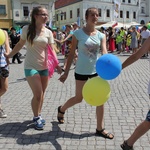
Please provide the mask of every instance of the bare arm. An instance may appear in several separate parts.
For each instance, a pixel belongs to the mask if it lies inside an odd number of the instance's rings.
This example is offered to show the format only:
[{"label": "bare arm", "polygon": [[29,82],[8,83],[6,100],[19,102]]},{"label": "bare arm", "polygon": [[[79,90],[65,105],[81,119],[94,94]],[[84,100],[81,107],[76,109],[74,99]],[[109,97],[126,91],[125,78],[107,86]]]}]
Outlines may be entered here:
[{"label": "bare arm", "polygon": [[69,34],[62,42],[64,42],[68,40],[69,38],[73,36],[73,34]]},{"label": "bare arm", "polygon": [[67,76],[69,71],[74,57],[76,48],[77,46],[77,38],[76,40],[75,36],[73,36],[72,41],[72,46],[70,51],[69,54],[67,62],[67,65],[65,71],[65,73]]},{"label": "bare arm", "polygon": [[56,48],[55,44],[51,43],[50,45],[56,58],[57,58],[57,55],[55,49]]},{"label": "bare arm", "polygon": [[135,53],[129,57],[123,62],[122,67],[123,69],[128,66],[135,62],[136,61],[140,58],[147,52],[150,50],[150,36],[144,43],[140,49]]},{"label": "bare arm", "polygon": [[6,55],[10,53],[10,48],[8,35],[6,31],[4,31],[6,39],[5,42],[5,48],[6,52],[5,53]]},{"label": "bare arm", "polygon": [[54,37],[54,41],[61,43],[61,41],[55,38]]},{"label": "bare arm", "polygon": [[24,40],[20,39],[19,41],[15,46],[8,56],[9,58],[15,55],[15,54],[21,50],[21,49],[25,44],[26,40]]},{"label": "bare arm", "polygon": [[107,53],[106,42],[106,36],[101,40],[101,44],[102,54],[107,54],[108,52]]},{"label": "bare arm", "polygon": [[[58,61],[57,56],[55,49],[55,44],[50,44],[51,47],[53,51],[53,53],[56,59],[57,59]],[[56,67],[58,73],[61,74],[62,73],[62,69],[59,65],[59,62],[58,65]]]},{"label": "bare arm", "polygon": [[67,63],[66,68],[64,74],[58,79],[62,82],[64,82],[67,78],[71,65],[75,54],[76,47],[78,42],[75,36],[73,34],[72,42],[71,51],[70,49],[69,55],[67,59]]}]

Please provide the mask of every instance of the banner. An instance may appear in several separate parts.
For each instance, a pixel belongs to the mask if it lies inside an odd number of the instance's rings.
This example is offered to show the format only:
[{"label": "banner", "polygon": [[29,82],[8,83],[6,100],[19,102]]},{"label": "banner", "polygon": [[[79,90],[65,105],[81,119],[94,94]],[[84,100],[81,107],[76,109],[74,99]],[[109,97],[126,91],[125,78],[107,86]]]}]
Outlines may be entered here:
[{"label": "banner", "polygon": [[115,21],[117,17],[118,19],[119,15],[120,7],[121,3],[119,1],[115,0],[114,1],[114,16],[115,20],[114,18]]},{"label": "banner", "polygon": [[80,28],[80,17],[78,17],[77,22],[77,23]]}]

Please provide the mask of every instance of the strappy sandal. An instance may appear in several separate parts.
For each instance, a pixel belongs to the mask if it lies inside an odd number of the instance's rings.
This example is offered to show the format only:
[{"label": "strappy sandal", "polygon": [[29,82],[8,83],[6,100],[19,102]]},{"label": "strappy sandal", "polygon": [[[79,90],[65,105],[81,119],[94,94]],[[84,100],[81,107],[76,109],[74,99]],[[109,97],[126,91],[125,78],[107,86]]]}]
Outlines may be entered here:
[{"label": "strappy sandal", "polygon": [[64,117],[59,117],[59,113],[64,115],[66,113],[64,112],[63,112],[59,109],[61,109],[61,106],[58,107],[58,112],[57,119],[60,124],[63,124],[64,122]]},{"label": "strappy sandal", "polygon": [[99,130],[96,129],[96,135],[99,136],[104,137],[102,138],[113,139],[114,137],[114,135],[113,134],[108,132],[108,134],[107,132],[106,134],[102,132],[106,129],[104,127],[103,129],[99,131]]},{"label": "strappy sandal", "polygon": [[124,150],[134,150],[133,147],[134,146],[129,146],[127,143],[127,141],[124,141],[123,144],[120,145],[120,147]]}]

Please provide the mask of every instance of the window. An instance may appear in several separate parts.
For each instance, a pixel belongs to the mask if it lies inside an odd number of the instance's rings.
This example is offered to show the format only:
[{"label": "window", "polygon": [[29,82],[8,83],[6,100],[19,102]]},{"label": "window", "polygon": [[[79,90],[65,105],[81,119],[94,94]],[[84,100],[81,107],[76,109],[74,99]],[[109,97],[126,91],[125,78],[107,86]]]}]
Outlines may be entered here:
[{"label": "window", "polygon": [[133,18],[136,19],[136,12],[133,12]]},{"label": "window", "polygon": [[4,5],[0,5],[0,15],[6,15],[6,6]]},{"label": "window", "polygon": [[61,20],[63,20],[63,15],[61,13]]},{"label": "window", "polygon": [[128,3],[131,3],[131,0],[128,0]]},{"label": "window", "polygon": [[58,21],[58,14],[56,14],[56,21]]},{"label": "window", "polygon": [[121,9],[120,14],[120,18],[123,18],[123,11]]},{"label": "window", "polygon": [[66,12],[64,12],[64,20],[66,20]]},{"label": "window", "polygon": [[129,18],[129,11],[126,11],[126,18]]},{"label": "window", "polygon": [[72,18],[72,10],[70,10],[70,18]]},{"label": "window", "polygon": [[99,17],[101,17],[101,9],[98,9]]},{"label": "window", "polygon": [[123,3],[125,3],[125,0],[122,0]]},{"label": "window", "polygon": [[78,7],[77,12],[77,17],[81,16],[80,15],[80,9]]},{"label": "window", "polygon": [[106,17],[110,17],[110,10],[108,8],[106,11]]},{"label": "window", "polygon": [[141,13],[145,13],[145,8],[143,7],[141,7]]},{"label": "window", "polygon": [[15,11],[15,16],[18,17],[19,17],[19,11]]},{"label": "window", "polygon": [[29,13],[28,7],[27,6],[23,6],[23,15],[26,17],[28,17]]}]

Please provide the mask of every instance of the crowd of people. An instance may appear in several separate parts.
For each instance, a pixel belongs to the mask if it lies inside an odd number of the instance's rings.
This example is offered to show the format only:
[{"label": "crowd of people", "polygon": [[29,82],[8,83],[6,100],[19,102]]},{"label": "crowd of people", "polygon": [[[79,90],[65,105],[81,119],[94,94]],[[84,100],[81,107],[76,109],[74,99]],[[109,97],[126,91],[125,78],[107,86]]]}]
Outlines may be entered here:
[{"label": "crowd of people", "polygon": [[[33,96],[31,100],[31,104],[33,113],[33,120],[35,129],[39,130],[43,130],[46,122],[42,117],[42,104],[43,106],[45,92],[48,84],[49,78],[47,63],[47,46],[49,45],[51,48],[53,53],[57,58],[57,53],[61,52],[65,57],[63,69],[59,64],[56,67],[57,72],[60,74],[60,82],[64,83],[68,76],[70,68],[73,62],[75,65],[75,71],[74,75],[75,81],[75,96],[72,97],[63,104],[57,108],[57,119],[60,124],[66,123],[64,117],[66,110],[67,110],[77,104],[82,102],[83,98],[82,93],[82,89],[87,80],[97,76],[95,65],[98,58],[99,53],[106,54],[110,51],[112,54],[114,51],[118,51],[118,55],[124,51],[132,51],[132,55],[122,64],[123,69],[131,64],[143,56],[147,56],[150,48],[149,39],[150,41],[150,32],[145,25],[141,30],[137,30],[135,26],[127,30],[123,28],[123,27],[117,30],[111,27],[107,28],[109,29],[101,28],[99,32],[95,27],[97,23],[98,19],[98,12],[97,8],[88,8],[85,13],[86,25],[80,28],[76,22],[71,24],[67,24],[64,31],[57,30],[57,32],[51,31],[51,29],[45,26],[48,19],[48,11],[43,7],[39,6],[34,8],[31,14],[31,23],[23,27],[21,35],[17,35],[14,28],[11,29],[12,32],[10,36],[12,43],[12,50],[10,53],[8,34],[4,31],[6,38],[5,43],[1,46],[0,77],[0,97],[6,92],[8,87],[9,63],[9,58],[13,57],[11,62],[14,63],[16,58],[19,63],[23,62],[18,58],[18,53],[25,44],[27,51],[24,64],[24,70],[25,76],[33,94]],[[121,147],[124,150],[133,150],[133,145],[136,141],[140,137],[149,130],[150,126],[150,112],[148,112],[146,120],[142,122],[128,140],[125,140]],[[107,131],[104,126],[104,105],[96,106],[96,115],[97,123],[95,135],[109,139],[114,139],[114,134]],[[7,117],[3,110],[0,104],[0,117]],[[2,71],[4,67],[7,71],[7,75],[3,75]],[[14,41],[15,37],[17,39],[15,43]]]},{"label": "crowd of people", "polygon": [[[123,27],[119,28],[114,28],[110,27],[106,29],[103,27],[100,28],[100,31],[106,35],[107,41],[107,48],[112,54],[115,51],[117,51],[117,54],[119,54],[123,52],[133,53],[137,52],[137,51],[143,44],[146,39],[150,36],[150,32],[147,27],[145,25],[140,28],[135,26],[131,26],[131,27],[127,29]],[[148,55],[148,53],[147,53],[142,56],[143,57],[147,57]]]}]

